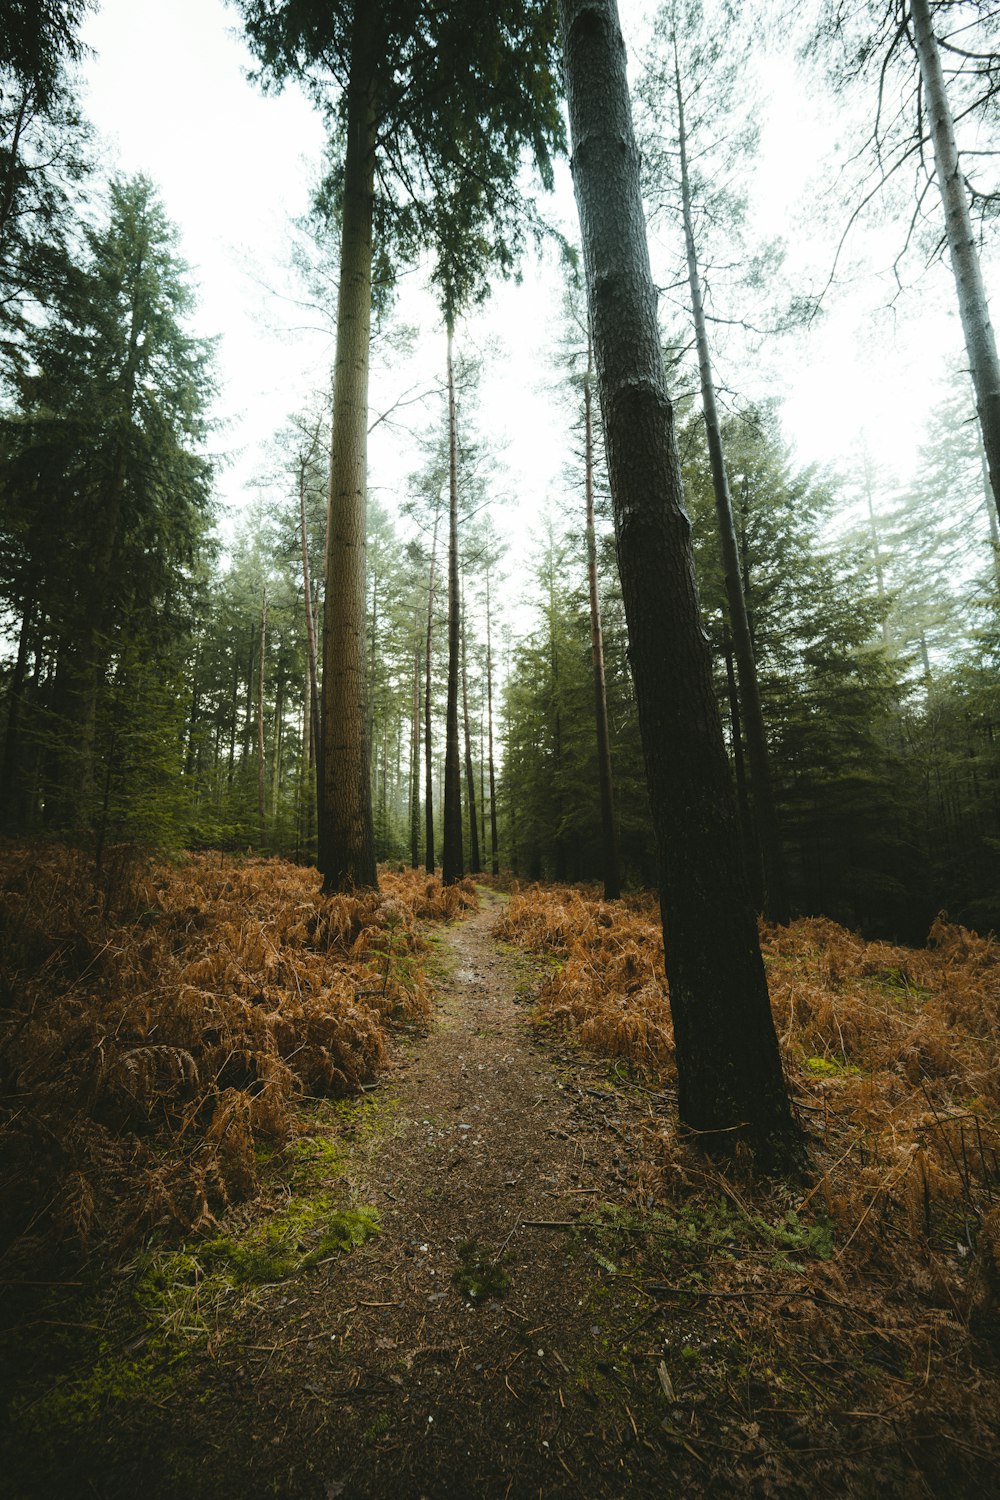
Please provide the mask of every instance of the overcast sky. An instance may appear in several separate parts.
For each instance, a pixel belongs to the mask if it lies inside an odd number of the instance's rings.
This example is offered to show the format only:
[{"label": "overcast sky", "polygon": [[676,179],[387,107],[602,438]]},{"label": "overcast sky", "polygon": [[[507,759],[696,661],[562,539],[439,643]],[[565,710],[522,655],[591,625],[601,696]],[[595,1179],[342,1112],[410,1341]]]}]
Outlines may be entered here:
[{"label": "overcast sky", "polygon": [[[289,268],[290,223],[304,211],[322,147],[322,129],[308,102],[295,88],[267,97],[245,77],[251,61],[239,34],[238,16],[218,0],[103,0],[84,35],[94,54],[85,70],[84,109],[104,138],[106,166],[150,175],[176,225],[200,295],[199,332],[220,335],[220,446],[230,457],[219,490],[232,508],[246,503],[265,464],[265,443],[312,392],[327,387],[332,359],[331,339],[296,301],[302,292]],[[861,281],[831,302],[831,312],[810,335],[776,357],[763,351],[741,375],[748,396],[782,395],[786,430],[803,461],[847,459],[863,436],[890,467],[908,468],[946,359],[961,349],[940,274],[890,314],[879,311],[889,296],[885,284]],[[463,335],[472,344],[500,341],[482,397],[486,423],[506,449],[509,487],[520,525],[556,490],[563,461],[546,392],[553,379],[544,354],[555,328],[559,294],[555,269],[528,261],[521,286],[499,288],[487,312],[471,320]],[[816,280],[829,258],[829,231],[818,228],[817,162],[836,130],[836,116],[805,95],[785,60],[762,77],[768,93],[757,213],[790,242],[787,276]],[[443,366],[443,342],[431,302],[412,276],[400,302],[400,315],[425,327],[417,361],[374,379],[372,396],[376,411],[404,392],[431,385]],[[382,428],[372,446],[371,481],[390,503],[398,494],[414,453],[408,437]],[[619,0],[632,54],[641,46],[646,0]],[[568,170],[560,170],[559,210],[570,223],[572,204]],[[412,425],[420,426],[422,407],[406,408]]]}]

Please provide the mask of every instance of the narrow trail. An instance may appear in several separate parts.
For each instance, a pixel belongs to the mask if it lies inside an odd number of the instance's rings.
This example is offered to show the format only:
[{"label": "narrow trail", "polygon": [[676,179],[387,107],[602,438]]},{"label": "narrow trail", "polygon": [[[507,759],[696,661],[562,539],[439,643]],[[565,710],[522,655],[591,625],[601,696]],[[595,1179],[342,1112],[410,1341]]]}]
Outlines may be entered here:
[{"label": "narrow trail", "polygon": [[[360,1143],[351,1171],[360,1200],[377,1208],[383,1230],[366,1246],[285,1292],[270,1309],[271,1328],[256,1328],[236,1369],[220,1359],[238,1422],[281,1493],[325,1497],[498,1497],[674,1493],[665,1447],[642,1436],[637,1403],[655,1395],[658,1348],[631,1286],[604,1275],[577,1237],[559,1226],[596,1204],[620,1201],[629,1191],[626,1109],[649,1108],[606,1087],[579,1057],[565,1058],[535,1040],[516,989],[524,986],[523,960],[499,949],[490,932],[498,902],[489,896],[482,910],[446,932],[450,971],[430,1033],[412,1046],[383,1084],[385,1126]],[[622,1336],[635,1325],[628,1368],[622,1366]]]}]

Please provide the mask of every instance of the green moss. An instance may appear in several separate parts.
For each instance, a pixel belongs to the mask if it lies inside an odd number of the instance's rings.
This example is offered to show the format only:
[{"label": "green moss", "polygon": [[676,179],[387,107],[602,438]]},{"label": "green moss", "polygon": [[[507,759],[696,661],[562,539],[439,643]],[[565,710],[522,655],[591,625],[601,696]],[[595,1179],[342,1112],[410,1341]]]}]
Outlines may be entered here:
[{"label": "green moss", "polygon": [[389,1431],[391,1426],[391,1419],[388,1413],[379,1413],[363,1433],[363,1440],[370,1444],[375,1442]]},{"label": "green moss", "polygon": [[452,1275],[452,1282],[470,1302],[478,1303],[488,1299],[497,1299],[505,1295],[510,1285],[510,1277],[505,1269],[502,1261],[492,1256],[475,1241],[471,1240],[459,1246],[460,1265]]},{"label": "green moss", "polygon": [[219,1236],[205,1242],[200,1249],[200,1259],[209,1270],[229,1276],[236,1286],[261,1285],[281,1281],[335,1254],[349,1252],[379,1231],[378,1215],[372,1208],[337,1209],[328,1193],[321,1193],[313,1197],[293,1199],[286,1207],[240,1237]]},{"label": "green moss", "polygon": [[671,1279],[697,1287],[702,1281],[701,1270],[713,1259],[730,1259],[745,1247],[774,1247],[776,1268],[790,1269],[796,1263],[787,1259],[789,1254],[824,1260],[833,1254],[833,1226],[823,1217],[803,1222],[793,1210],[773,1221],[756,1214],[744,1214],[724,1197],[712,1202],[680,1205],[671,1211],[656,1211],[641,1215],[614,1205],[602,1204],[580,1219],[579,1230],[595,1235],[599,1247],[611,1253],[613,1260],[596,1253],[594,1258],[606,1269],[621,1265],[623,1256],[641,1260],[648,1269],[649,1263],[669,1264]]},{"label": "green moss", "polygon": [[296,1139],[285,1148],[285,1160],[290,1165],[292,1182],[298,1186],[325,1182],[344,1173],[344,1153],[338,1143],[328,1136],[309,1135]]},{"label": "green moss", "polygon": [[857,1066],[825,1057],[814,1056],[803,1059],[803,1064],[810,1073],[817,1077],[830,1077],[846,1075],[857,1075],[861,1071]]}]

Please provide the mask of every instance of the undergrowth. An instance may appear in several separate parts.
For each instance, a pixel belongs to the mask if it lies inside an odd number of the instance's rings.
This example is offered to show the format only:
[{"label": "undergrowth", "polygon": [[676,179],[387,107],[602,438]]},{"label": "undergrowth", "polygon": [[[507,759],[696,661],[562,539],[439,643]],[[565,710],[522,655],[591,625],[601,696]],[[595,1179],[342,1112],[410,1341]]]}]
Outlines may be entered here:
[{"label": "undergrowth", "polygon": [[[835,1232],[837,1264],[903,1282],[910,1294],[954,1310],[986,1332],[997,1328],[1000,1256],[1000,945],[942,921],[935,923],[925,950],[870,943],[823,918],[761,930],[774,1015],[792,1098],[812,1138],[818,1179],[793,1208],[822,1215]],[[638,1080],[670,1093],[675,1079],[674,1051],[658,909],[651,895],[608,904],[582,889],[546,886],[514,891],[494,930],[499,937],[557,960],[537,991],[536,1014],[540,1025],[559,1028],[598,1055],[623,1060]],[[666,1104],[646,1143],[646,1171],[651,1184],[687,1190],[702,1170],[680,1143]]]},{"label": "undergrowth", "polygon": [[110,892],[94,882],[92,866],[81,852],[51,847],[0,850],[0,1142],[6,1167],[0,1189],[0,1273],[10,1277],[50,1255],[126,1249],[153,1230],[188,1234],[211,1227],[222,1212],[257,1192],[261,1163],[292,1139],[303,1100],[354,1095],[384,1067],[391,1030],[424,1026],[430,1010],[424,968],[427,948],[417,920],[451,918],[477,902],[471,882],[449,888],[417,871],[382,872],[380,893],[322,896],[318,872],[276,859],[223,863],[218,854],[197,855],[176,866],[137,867]]}]

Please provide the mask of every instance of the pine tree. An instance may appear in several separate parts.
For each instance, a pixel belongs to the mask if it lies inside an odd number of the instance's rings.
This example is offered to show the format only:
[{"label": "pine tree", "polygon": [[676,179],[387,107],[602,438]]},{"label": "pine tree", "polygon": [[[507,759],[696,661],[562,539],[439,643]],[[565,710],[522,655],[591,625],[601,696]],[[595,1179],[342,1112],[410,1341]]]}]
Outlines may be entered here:
[{"label": "pine tree", "polygon": [[368,360],[376,222],[380,271],[388,281],[399,263],[436,238],[440,221],[453,221],[456,197],[463,216],[494,242],[493,263],[509,264],[521,214],[516,178],[523,149],[531,149],[544,173],[562,134],[551,67],[554,16],[550,4],[527,10],[516,0],[484,10],[466,0],[442,6],[422,0],[394,0],[377,8],[361,2],[275,6],[262,0],[240,0],[250,42],[269,76],[304,75],[328,110],[330,74],[340,90],[336,109],[346,149],[335,195],[341,208],[341,245],[324,648],[324,792],[321,811],[320,861],[327,889],[376,885],[368,759],[365,661],[361,642],[364,586]]},{"label": "pine tree", "polygon": [[107,225],[87,230],[84,261],[27,339],[31,357],[17,377],[18,408],[3,424],[3,487],[8,497],[5,596],[32,602],[23,615],[51,666],[38,706],[47,744],[41,776],[46,821],[57,827],[82,828],[92,821],[101,799],[101,715],[123,641],[143,638],[152,652],[181,628],[188,605],[189,582],[210,516],[211,467],[203,451],[210,384],[210,348],[183,329],[193,299],[173,231],[145,178],[111,184]]},{"label": "pine tree", "polygon": [[742,1135],[765,1153],[780,1154],[795,1137],[771,1014],[755,922],[742,875],[737,829],[709,655],[700,617],[670,404],[664,386],[655,294],[650,274],[621,33],[614,0],[559,0],[577,193],[631,654],[661,868],[661,908],[677,1055],[681,1120],[729,1150]]}]

